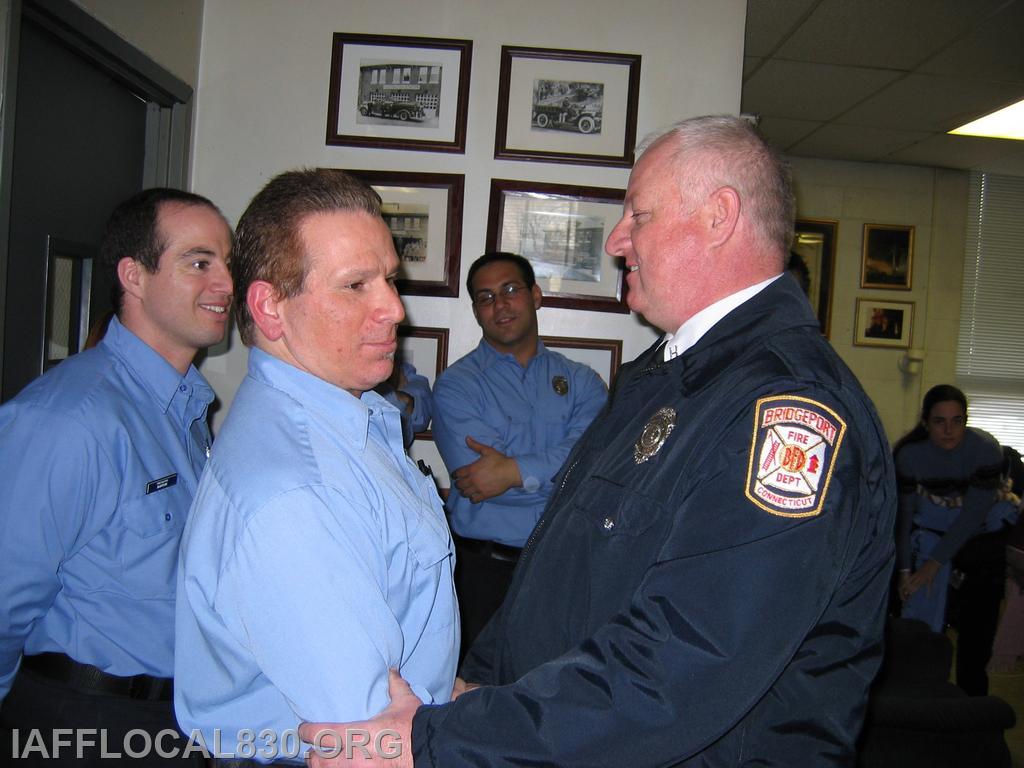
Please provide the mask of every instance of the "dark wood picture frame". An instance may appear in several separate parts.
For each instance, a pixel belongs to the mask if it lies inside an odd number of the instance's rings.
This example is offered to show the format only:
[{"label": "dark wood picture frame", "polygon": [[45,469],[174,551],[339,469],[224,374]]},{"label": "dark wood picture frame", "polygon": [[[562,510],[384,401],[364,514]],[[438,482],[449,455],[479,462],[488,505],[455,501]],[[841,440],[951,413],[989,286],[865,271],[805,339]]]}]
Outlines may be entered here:
[{"label": "dark wood picture frame", "polygon": [[[494,158],[503,159],[624,167],[632,167],[636,139],[641,55],[510,46],[501,46]],[[541,98],[537,91],[549,83],[555,91]]]},{"label": "dark wood picture frame", "polygon": [[[448,365],[449,329],[437,327],[399,325],[397,331],[400,352],[409,345],[403,345],[402,340],[417,339],[432,341],[436,344],[436,350],[432,356],[432,368],[428,369],[414,365],[418,357],[413,360],[405,360],[403,354],[398,356],[405,362],[412,362],[418,373],[427,377],[432,390],[438,376]],[[432,430],[428,429],[415,434],[415,438],[433,440]]]},{"label": "dark wood picture frame", "polygon": [[[472,46],[472,40],[344,33],[333,34],[326,141],[328,145],[357,146],[373,148],[465,153]],[[364,76],[375,76],[373,70],[379,70],[382,78],[401,69],[401,82],[366,84],[370,89],[368,98],[363,99]],[[358,52],[371,47],[381,48],[378,62],[365,68],[359,65]],[[458,71],[455,75],[456,91],[445,90],[446,67],[450,70],[457,60]],[[409,50],[408,59],[397,58],[389,62],[389,52],[395,49]],[[415,97],[402,99],[390,98],[388,94],[408,94],[420,90]],[[435,119],[437,126],[421,125]],[[422,52],[418,57],[411,54],[416,51]],[[438,83],[431,82],[436,73]]]},{"label": "dark wood picture frame", "polygon": [[[438,277],[421,279],[402,276],[396,281],[400,294],[440,297],[458,297],[460,293],[460,270],[462,243],[462,226],[465,178],[463,174],[454,174],[361,170],[349,170],[351,174],[371,185],[382,196],[382,214],[391,227],[396,241],[396,250],[403,263],[411,268],[415,263],[406,260],[407,249],[400,246],[403,237],[394,226],[395,217],[389,215],[388,207],[403,205],[396,199],[414,200],[418,189],[431,209],[443,205],[438,201],[429,199],[431,190],[445,192],[443,242],[438,244],[431,241],[441,238],[428,238],[425,261],[426,271]],[[388,198],[388,188],[402,188],[402,192]],[[427,224],[429,228],[429,218],[437,215],[438,211],[430,210]],[[431,262],[443,260],[441,264],[431,267]]]},{"label": "dark wood picture frame", "polygon": [[818,318],[822,334],[828,339],[830,336],[830,330],[836,254],[836,245],[838,241],[838,221],[803,218],[798,218],[795,222],[795,236],[792,250],[802,257],[809,270],[809,299]]},{"label": "dark wood picture frame", "polygon": [[[622,263],[604,253],[604,244],[614,225],[620,218],[625,191],[621,189],[568,185],[492,178],[491,184],[486,243],[486,251],[504,250],[519,253],[532,262],[537,274],[537,282],[544,294],[544,306],[621,313],[629,313],[626,297],[627,288]],[[524,221],[529,215],[535,218],[547,216],[557,227],[566,227],[564,232],[554,228],[539,226],[532,246],[522,235],[527,225]],[[584,275],[583,280],[547,276],[547,270],[562,267],[566,272]],[[540,257],[540,248],[546,256],[555,246],[560,247],[561,264]],[[510,226],[513,215],[521,224],[519,232],[512,232]],[[535,209],[562,208],[554,214],[541,210],[529,211],[531,204]],[[514,200],[517,210],[509,212],[510,202]]]},{"label": "dark wood picture frame", "polygon": [[[614,379],[621,364],[623,343],[621,339],[613,339],[549,336],[540,336],[541,340],[546,347],[556,350],[573,360],[592,367],[601,377],[610,388],[614,384]],[[587,351],[600,351],[608,354],[607,368],[598,368],[591,364]],[[572,350],[581,350],[585,353],[581,355],[573,355]]]}]

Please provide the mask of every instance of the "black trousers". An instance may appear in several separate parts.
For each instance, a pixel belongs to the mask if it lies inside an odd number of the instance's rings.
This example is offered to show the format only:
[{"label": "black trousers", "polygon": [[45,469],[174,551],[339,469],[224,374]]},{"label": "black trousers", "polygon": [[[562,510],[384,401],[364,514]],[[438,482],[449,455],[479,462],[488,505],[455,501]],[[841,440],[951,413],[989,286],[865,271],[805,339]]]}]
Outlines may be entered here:
[{"label": "black trousers", "polygon": [[520,550],[457,536],[453,534],[457,558],[454,579],[459,602],[461,625],[461,643],[459,663],[461,663],[474,640],[501,605],[510,585]]},{"label": "black trousers", "polygon": [[[144,768],[151,766],[205,766],[205,758],[197,750],[183,757],[188,741],[179,733],[171,701],[150,701],[114,696],[85,693],[22,668],[0,710],[0,763],[20,768],[31,766],[46,768],[68,765],[79,767],[113,768],[117,767]],[[54,733],[58,729],[68,729],[63,733]]]},{"label": "black trousers", "polygon": [[950,606],[951,622],[957,629],[956,684],[973,697],[988,695],[989,683],[986,668],[991,656],[998,623],[999,611],[1005,589],[1005,549],[1007,531],[980,535],[970,540],[953,559],[953,567],[963,573],[963,583],[956,589],[950,591]]}]

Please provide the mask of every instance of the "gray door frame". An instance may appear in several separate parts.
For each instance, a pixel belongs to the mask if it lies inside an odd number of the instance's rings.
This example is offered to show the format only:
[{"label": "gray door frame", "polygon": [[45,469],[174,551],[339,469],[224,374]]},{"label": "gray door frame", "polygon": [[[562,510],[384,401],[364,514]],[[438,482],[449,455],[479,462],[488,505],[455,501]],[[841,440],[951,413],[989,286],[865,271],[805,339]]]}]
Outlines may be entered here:
[{"label": "gray door frame", "polygon": [[23,18],[29,18],[55,35],[66,45],[124,84],[147,103],[146,145],[143,187],[166,186],[184,189],[187,185],[192,116],[193,88],[169,72],[69,0],[0,0],[0,381],[4,370],[4,327],[6,312],[13,154],[21,23]]}]

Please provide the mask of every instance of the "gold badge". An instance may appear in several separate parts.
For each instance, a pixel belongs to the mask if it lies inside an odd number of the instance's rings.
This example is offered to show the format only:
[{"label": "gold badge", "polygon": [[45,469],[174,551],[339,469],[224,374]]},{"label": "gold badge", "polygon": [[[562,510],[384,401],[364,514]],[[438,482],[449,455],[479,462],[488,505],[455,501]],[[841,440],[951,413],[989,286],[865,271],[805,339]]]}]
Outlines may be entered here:
[{"label": "gold badge", "polygon": [[569,391],[569,383],[565,376],[557,375],[552,378],[552,385],[554,390],[558,395],[563,396],[567,395]]},{"label": "gold badge", "polygon": [[658,453],[662,446],[674,429],[677,423],[675,410],[668,406],[657,411],[651,418],[645,426],[640,437],[634,445],[634,457],[636,464],[642,464]]}]

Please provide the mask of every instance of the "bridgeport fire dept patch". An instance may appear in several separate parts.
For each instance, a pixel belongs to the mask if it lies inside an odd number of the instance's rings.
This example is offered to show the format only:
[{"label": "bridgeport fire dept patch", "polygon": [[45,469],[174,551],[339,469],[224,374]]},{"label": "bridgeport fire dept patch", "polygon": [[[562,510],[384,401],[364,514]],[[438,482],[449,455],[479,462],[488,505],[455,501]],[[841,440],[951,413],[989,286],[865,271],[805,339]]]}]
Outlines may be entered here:
[{"label": "bridgeport fire dept patch", "polygon": [[745,493],[750,500],[769,513],[787,517],[807,517],[819,514],[824,504],[835,460],[838,455],[846,428],[845,422],[830,408],[814,400],[795,396],[773,396],[760,399],[756,402],[753,434]]}]

